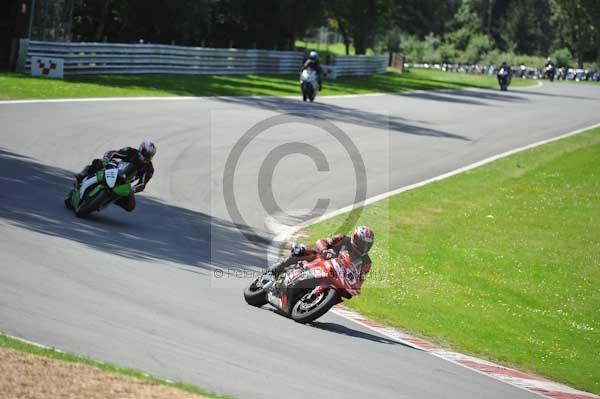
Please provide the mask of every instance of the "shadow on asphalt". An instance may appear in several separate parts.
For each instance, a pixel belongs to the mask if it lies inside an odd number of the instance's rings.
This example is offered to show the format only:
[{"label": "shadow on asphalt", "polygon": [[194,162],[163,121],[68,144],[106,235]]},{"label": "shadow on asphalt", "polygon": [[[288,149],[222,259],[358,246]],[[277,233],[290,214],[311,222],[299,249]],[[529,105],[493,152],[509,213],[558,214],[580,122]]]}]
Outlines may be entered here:
[{"label": "shadow on asphalt", "polygon": [[[73,173],[62,169],[42,164],[31,158],[0,149],[0,221],[39,233],[81,243],[100,251],[112,253],[127,258],[154,261],[167,261],[208,270],[231,267],[252,269],[266,265],[265,249],[243,238],[236,226],[206,214],[167,204],[157,199],[141,195],[137,195],[137,209],[130,214],[113,205],[85,219],[80,219],[64,207],[63,200],[73,184]],[[30,247],[35,251],[35,242]]]},{"label": "shadow on asphalt", "polygon": [[[455,103],[482,106],[488,106],[493,105],[483,101],[493,101],[510,102],[527,103],[531,101],[523,96],[511,94],[514,91],[502,92],[498,90],[482,89],[471,88],[474,90],[449,90],[437,91],[419,92],[397,93],[398,95],[432,101],[438,101],[450,103]],[[527,92],[518,92],[521,94],[527,94]]]},{"label": "shadow on asphalt", "polygon": [[403,118],[397,117],[326,103],[304,103],[298,99],[275,97],[215,97],[220,101],[233,104],[249,106],[281,113],[324,119],[329,121],[347,123],[384,130],[395,133],[455,139],[469,141],[468,137],[441,130],[419,126]]},{"label": "shadow on asphalt", "polygon": [[[324,331],[344,335],[351,337],[357,338],[390,345],[400,345],[411,349],[420,350],[395,340],[393,340],[377,335],[361,331],[336,323],[315,321],[307,325]],[[295,323],[289,316],[282,311],[270,305],[266,305],[260,308],[260,309],[268,311],[280,317],[288,318],[290,322]]]},{"label": "shadow on asphalt", "polygon": [[325,322],[320,322],[316,321],[311,324],[312,326],[321,330],[357,338],[390,345],[399,345],[416,350],[420,350],[415,348],[397,341],[393,340],[373,334],[353,329],[346,326],[335,323]]},{"label": "shadow on asphalt", "polygon": [[[546,92],[542,92],[530,90],[526,90],[510,89],[509,87],[509,92],[528,95],[546,97],[560,98],[569,99],[582,100],[599,101],[600,98],[589,97],[585,96],[578,96],[562,94],[558,94]],[[551,83],[545,82],[545,85],[551,85]]]}]

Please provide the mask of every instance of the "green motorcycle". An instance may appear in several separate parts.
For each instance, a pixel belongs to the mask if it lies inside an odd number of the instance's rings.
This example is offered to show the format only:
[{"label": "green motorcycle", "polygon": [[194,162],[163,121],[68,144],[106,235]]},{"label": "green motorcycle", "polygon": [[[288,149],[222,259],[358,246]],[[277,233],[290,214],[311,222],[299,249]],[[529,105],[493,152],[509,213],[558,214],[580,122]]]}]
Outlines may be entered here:
[{"label": "green motorcycle", "polygon": [[129,196],[133,191],[131,182],[135,177],[137,172],[135,167],[132,163],[126,162],[111,162],[104,162],[104,168],[93,175],[87,177],[77,184],[72,191],[70,199],[72,208],[74,210],[77,217],[85,217],[95,211],[99,211],[105,208],[112,203],[120,198]]}]

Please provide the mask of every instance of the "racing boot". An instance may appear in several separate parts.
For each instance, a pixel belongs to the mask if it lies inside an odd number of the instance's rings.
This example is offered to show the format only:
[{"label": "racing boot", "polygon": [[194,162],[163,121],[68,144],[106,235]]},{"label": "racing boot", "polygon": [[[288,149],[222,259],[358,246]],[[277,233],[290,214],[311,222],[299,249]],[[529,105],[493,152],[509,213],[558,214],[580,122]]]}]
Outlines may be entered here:
[{"label": "racing boot", "polygon": [[64,203],[66,208],[72,210],[74,209],[71,203],[71,199],[73,191],[72,189],[69,193],[69,194],[66,199],[65,197]]},{"label": "racing boot", "polygon": [[267,271],[271,272],[274,276],[278,276],[282,272],[288,267],[305,255],[307,250],[306,246],[303,244],[294,243],[291,244],[290,252],[290,256],[286,259],[268,267]]},{"label": "racing boot", "polygon": [[91,164],[86,166],[82,171],[77,174],[76,175],[77,184],[80,184],[82,180],[91,175],[94,174],[103,168],[103,164],[102,160],[98,159],[94,159]]},{"label": "racing boot", "polygon": [[82,180],[86,178],[91,172],[92,165],[89,165],[85,167],[84,168],[82,171],[75,175],[76,181],[77,181],[77,185],[81,184]]}]

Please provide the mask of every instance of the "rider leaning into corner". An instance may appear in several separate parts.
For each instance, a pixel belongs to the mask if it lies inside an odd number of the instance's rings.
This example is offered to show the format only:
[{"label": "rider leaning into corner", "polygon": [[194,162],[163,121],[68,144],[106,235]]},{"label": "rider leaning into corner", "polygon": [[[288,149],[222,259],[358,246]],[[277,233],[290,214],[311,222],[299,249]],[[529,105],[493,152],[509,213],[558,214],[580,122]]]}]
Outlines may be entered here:
[{"label": "rider leaning into corner", "polygon": [[318,55],[316,51],[311,51],[308,58],[303,65],[302,70],[310,69],[314,70],[317,74],[318,90],[321,91],[322,89],[322,76],[324,71],[321,67],[318,59]]},{"label": "rider leaning into corner", "polygon": [[[134,210],[136,206],[135,194],[143,191],[154,173],[154,168],[151,161],[156,153],[156,148],[155,144],[148,140],[144,140],[137,149],[132,147],[125,147],[117,151],[109,151],[104,154],[103,159],[94,159],[91,164],[85,167],[80,173],[76,175],[77,185],[88,176],[96,173],[102,169],[111,161],[121,161],[133,163],[136,166],[137,174],[134,180],[138,182],[133,186],[133,191],[129,196],[116,200],[115,204],[130,212]],[[65,200],[65,204],[67,208],[72,209],[70,198],[71,198],[71,192]]]},{"label": "rider leaning into corner", "polygon": [[343,251],[347,251],[353,264],[360,272],[360,280],[362,284],[371,268],[371,260],[368,253],[372,246],[374,241],[374,234],[371,228],[364,226],[359,226],[354,230],[350,236],[340,234],[327,238],[316,241],[316,250],[308,250],[304,244],[294,244],[292,247],[291,255],[286,259],[270,267],[269,271],[276,275],[280,273],[290,266],[300,261],[305,261],[309,262],[315,259],[319,255],[326,259],[336,258]]}]

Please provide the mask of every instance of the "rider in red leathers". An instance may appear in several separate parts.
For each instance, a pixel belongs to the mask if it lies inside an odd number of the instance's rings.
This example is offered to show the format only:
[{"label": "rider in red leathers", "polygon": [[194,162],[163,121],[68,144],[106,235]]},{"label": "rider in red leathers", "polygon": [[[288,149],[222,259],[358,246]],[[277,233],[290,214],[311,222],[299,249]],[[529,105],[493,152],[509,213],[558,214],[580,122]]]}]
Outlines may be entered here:
[{"label": "rider in red leathers", "polygon": [[338,256],[341,251],[347,251],[354,266],[360,270],[360,280],[364,281],[371,268],[371,260],[368,253],[372,246],[374,239],[374,233],[369,227],[363,226],[358,226],[349,237],[341,234],[316,241],[316,250],[309,250],[302,244],[293,244],[291,251],[291,256],[281,262],[270,267],[269,271],[276,275],[280,273],[290,266],[300,261],[312,261],[319,255],[326,259],[330,259]]}]

